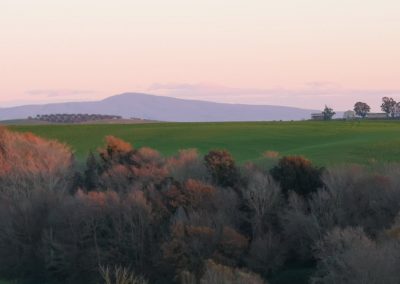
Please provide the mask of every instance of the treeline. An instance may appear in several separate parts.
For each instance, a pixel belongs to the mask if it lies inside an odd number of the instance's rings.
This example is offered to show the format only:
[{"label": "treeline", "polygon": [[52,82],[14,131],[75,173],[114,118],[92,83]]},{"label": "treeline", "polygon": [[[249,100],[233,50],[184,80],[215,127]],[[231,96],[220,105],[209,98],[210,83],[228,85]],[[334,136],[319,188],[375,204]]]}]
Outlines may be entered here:
[{"label": "treeline", "polygon": [[[396,102],[393,98],[389,97],[382,97],[382,103],[380,107],[383,113],[376,113],[370,114],[371,107],[367,103],[363,102],[356,102],[354,105],[353,111],[347,111],[344,115],[343,119],[353,119],[357,117],[364,119],[364,118],[373,119],[400,119],[400,102]],[[329,120],[333,118],[336,112],[332,111],[334,110],[326,105],[324,109],[320,114],[314,114],[317,115],[314,119]]]},{"label": "treeline", "polygon": [[40,121],[44,121],[54,123],[78,123],[92,121],[105,120],[122,119],[122,116],[112,115],[90,114],[46,114],[44,115],[37,115],[34,117],[30,117],[27,119],[31,119]]},{"label": "treeline", "polygon": [[[372,169],[354,165],[326,168],[317,167],[303,157],[280,157],[273,166],[249,163],[239,166],[226,150],[213,150],[203,157],[195,150],[182,150],[176,156],[164,157],[151,148],[134,148],[129,144],[114,137],[107,137],[104,147],[89,155],[85,169],[79,170],[75,164],[73,155],[68,147],[55,141],[48,141],[29,134],[13,133],[1,128],[0,133],[0,278],[17,280],[23,283],[215,283],[265,283],[270,276],[293,265],[313,268],[314,272],[307,281],[314,283],[400,283],[400,166],[393,165]],[[300,283],[301,279],[295,278],[288,283]]]}]

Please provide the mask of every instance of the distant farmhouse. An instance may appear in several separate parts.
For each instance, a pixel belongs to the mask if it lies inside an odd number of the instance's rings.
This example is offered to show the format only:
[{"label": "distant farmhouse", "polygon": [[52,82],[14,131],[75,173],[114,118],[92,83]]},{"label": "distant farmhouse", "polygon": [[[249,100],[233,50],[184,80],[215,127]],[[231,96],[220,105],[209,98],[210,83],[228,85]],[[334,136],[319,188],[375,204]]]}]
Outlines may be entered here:
[{"label": "distant farmhouse", "polygon": [[351,120],[356,118],[356,114],[355,111],[351,110],[347,110],[349,111],[345,111],[343,115],[343,119],[347,120]]},{"label": "distant farmhouse", "polygon": [[385,113],[368,113],[367,116],[368,119],[387,119],[388,117],[389,116]]},{"label": "distant farmhouse", "polygon": [[314,120],[324,120],[324,115],[321,111],[321,113],[312,113],[311,115],[311,119]]},{"label": "distant farmhouse", "polygon": [[54,123],[79,123],[92,121],[107,120],[115,120],[122,119],[122,116],[112,115],[88,114],[49,114],[47,115],[38,115],[34,118],[30,117],[27,119],[30,119]]},{"label": "distant farmhouse", "polygon": [[[368,113],[366,117],[366,119],[376,120],[383,119],[388,119],[388,115],[385,113]],[[343,113],[343,119],[348,120],[359,118],[353,110],[348,110]],[[322,112],[320,113],[312,113],[311,116],[311,120],[318,120],[316,121],[324,120],[324,116]]]}]

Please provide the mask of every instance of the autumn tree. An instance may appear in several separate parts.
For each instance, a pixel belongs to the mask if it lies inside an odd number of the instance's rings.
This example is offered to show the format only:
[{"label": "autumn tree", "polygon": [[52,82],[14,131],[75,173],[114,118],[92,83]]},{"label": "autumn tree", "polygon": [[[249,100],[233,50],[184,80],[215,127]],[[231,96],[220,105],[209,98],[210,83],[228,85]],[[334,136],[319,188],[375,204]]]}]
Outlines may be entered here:
[{"label": "autumn tree", "polygon": [[113,136],[108,136],[105,138],[106,144],[104,148],[99,149],[99,154],[104,164],[109,165],[113,163],[118,163],[123,164],[128,163],[130,158],[133,151],[133,148],[131,144]]},{"label": "autumn tree", "polygon": [[356,114],[357,115],[363,118],[365,118],[370,111],[370,106],[367,104],[363,102],[357,102],[354,106],[354,110]]},{"label": "autumn tree", "polygon": [[300,156],[287,156],[279,160],[278,165],[271,169],[270,173],[272,176],[280,185],[284,194],[287,196],[289,191],[293,191],[303,196],[305,196],[310,193],[314,192],[323,185],[321,180],[321,176],[323,169],[316,167],[308,160]]},{"label": "autumn tree", "polygon": [[192,273],[198,278],[203,274],[204,262],[206,259],[213,258],[225,264],[232,265],[237,265],[239,261],[244,254],[248,246],[248,239],[232,228],[227,226],[218,229],[207,226],[199,226],[184,224],[179,222],[171,226],[171,237],[162,245],[163,257],[168,264],[173,267],[178,275],[186,270]]},{"label": "autumn tree", "polygon": [[88,188],[93,187],[93,177],[98,176],[97,186],[102,190],[112,189],[118,191],[129,191],[135,183],[139,186],[152,183],[159,183],[168,175],[168,168],[165,160],[158,151],[147,147],[143,147],[138,149],[133,148],[131,144],[113,136],[108,136],[104,147],[98,150],[99,160],[94,156],[89,156],[87,162],[87,168],[85,178]]},{"label": "autumn tree", "polygon": [[74,172],[73,167],[73,155],[69,147],[61,143],[54,140],[46,140],[30,133],[20,133],[12,132],[4,128],[0,128],[0,191],[7,191],[12,194],[23,193],[27,193],[36,190],[63,191],[70,190],[72,185]]},{"label": "autumn tree", "polygon": [[172,157],[168,158],[166,162],[168,171],[171,176],[180,181],[183,182],[188,179],[193,179],[211,182],[210,174],[209,174],[204,162],[203,157],[201,157],[196,149],[188,149],[186,150],[180,150],[177,155]]},{"label": "autumn tree", "polygon": [[218,185],[225,187],[231,187],[235,185],[239,179],[239,172],[237,168],[233,157],[228,151],[224,150],[212,150],[204,157],[206,166],[212,177],[214,182]]}]

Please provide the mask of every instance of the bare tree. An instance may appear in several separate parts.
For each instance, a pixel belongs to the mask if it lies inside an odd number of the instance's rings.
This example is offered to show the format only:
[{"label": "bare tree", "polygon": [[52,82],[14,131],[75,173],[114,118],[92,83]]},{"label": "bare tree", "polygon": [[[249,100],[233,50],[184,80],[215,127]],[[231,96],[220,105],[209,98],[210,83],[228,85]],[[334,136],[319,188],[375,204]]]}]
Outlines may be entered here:
[{"label": "bare tree", "polygon": [[271,223],[271,218],[274,218],[278,212],[283,200],[279,186],[269,174],[264,174],[260,172],[255,172],[249,177],[249,183],[247,188],[243,189],[243,195],[246,201],[253,213],[252,219],[253,237],[261,236],[268,231],[268,227]]},{"label": "bare tree", "polygon": [[336,228],[327,234],[322,240],[317,243],[315,248],[316,256],[319,261],[316,275],[312,279],[311,283],[320,284],[334,284],[338,283],[351,284],[365,283],[366,284],[377,284],[381,283],[394,284],[400,282],[400,275],[397,268],[400,264],[400,244],[396,242],[377,243],[366,236],[362,229],[358,228],[350,228],[342,229]]},{"label": "bare tree", "polygon": [[100,266],[100,273],[104,282],[104,284],[146,284],[149,282],[148,281],[141,277],[136,276],[133,272],[129,271],[129,269],[123,267],[117,266],[116,265],[113,269],[107,266],[107,267]]}]

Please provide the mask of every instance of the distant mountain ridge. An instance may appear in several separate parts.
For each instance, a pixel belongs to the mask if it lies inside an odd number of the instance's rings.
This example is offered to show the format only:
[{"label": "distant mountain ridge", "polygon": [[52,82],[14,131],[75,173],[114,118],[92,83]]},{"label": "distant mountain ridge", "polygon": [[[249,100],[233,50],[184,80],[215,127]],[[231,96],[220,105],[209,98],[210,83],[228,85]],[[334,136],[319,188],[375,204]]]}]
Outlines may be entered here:
[{"label": "distant mountain ridge", "polygon": [[253,105],[237,104],[219,103],[195,100],[190,100],[139,93],[124,93],[124,94],[112,96],[103,100],[91,102],[76,102],[58,103],[38,105],[28,105],[5,108],[0,108],[0,120],[22,119],[31,116],[60,113],[71,114],[82,113],[96,113],[106,115],[117,115],[127,118],[134,117],[152,120],[174,122],[211,122],[234,121],[260,121],[283,120],[296,120],[309,119],[311,114],[319,111],[292,107],[265,105]]}]

